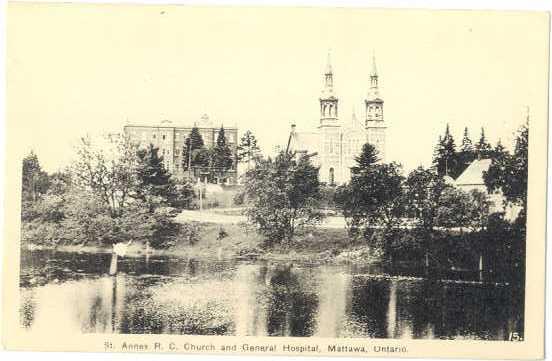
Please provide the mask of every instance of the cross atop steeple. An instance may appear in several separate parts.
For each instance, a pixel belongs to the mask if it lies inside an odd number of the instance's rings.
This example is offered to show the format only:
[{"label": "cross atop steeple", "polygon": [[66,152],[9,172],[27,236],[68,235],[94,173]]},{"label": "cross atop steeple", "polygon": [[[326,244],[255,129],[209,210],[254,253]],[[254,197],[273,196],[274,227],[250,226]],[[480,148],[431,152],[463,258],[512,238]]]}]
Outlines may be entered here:
[{"label": "cross atop steeple", "polygon": [[331,49],[328,50],[327,59],[327,65],[325,74],[327,75],[329,74],[333,74],[333,72],[331,64]]},{"label": "cross atop steeple", "polygon": [[372,56],[372,68],[370,74],[370,91],[376,96],[378,92],[377,87],[378,89],[378,77],[376,63],[375,56],[375,52]]},{"label": "cross atop steeple", "polygon": [[333,70],[331,64],[331,54],[330,49],[328,52],[326,69],[324,75],[324,85],[320,99],[320,126],[334,125],[337,123],[338,111],[338,99],[334,93],[333,82]]},{"label": "cross atop steeple", "polygon": [[334,93],[333,92],[333,70],[331,64],[331,50],[332,49],[328,50],[327,59],[327,64],[325,72],[325,78],[324,91],[328,94]]},{"label": "cross atop steeple", "polygon": [[371,76],[373,77],[377,77],[377,70],[375,56],[375,52],[373,52],[372,57],[372,65]]}]

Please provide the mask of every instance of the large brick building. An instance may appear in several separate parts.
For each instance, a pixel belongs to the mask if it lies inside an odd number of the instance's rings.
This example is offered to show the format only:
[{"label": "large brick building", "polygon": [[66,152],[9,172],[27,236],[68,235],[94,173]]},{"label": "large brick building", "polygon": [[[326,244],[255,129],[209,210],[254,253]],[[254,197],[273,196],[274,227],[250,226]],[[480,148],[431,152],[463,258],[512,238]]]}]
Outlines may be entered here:
[{"label": "large brick building", "polygon": [[[201,179],[202,181],[210,178],[210,170],[206,167],[196,167],[190,172],[183,167],[183,150],[187,136],[188,138],[193,126],[197,127],[202,137],[206,148],[211,148],[215,145],[221,126],[215,126],[210,120],[208,116],[204,114],[199,121],[194,122],[189,125],[175,125],[171,122],[166,120],[157,125],[146,124],[142,125],[134,124],[129,124],[124,127],[124,132],[134,141],[145,147],[151,144],[159,148],[159,154],[163,157],[165,166],[175,177],[187,177],[191,175],[194,179]],[[227,143],[232,151],[234,161],[232,167],[221,181],[231,183],[235,183],[237,179],[236,168],[236,164],[238,133],[237,127],[225,127],[224,128]]]}]

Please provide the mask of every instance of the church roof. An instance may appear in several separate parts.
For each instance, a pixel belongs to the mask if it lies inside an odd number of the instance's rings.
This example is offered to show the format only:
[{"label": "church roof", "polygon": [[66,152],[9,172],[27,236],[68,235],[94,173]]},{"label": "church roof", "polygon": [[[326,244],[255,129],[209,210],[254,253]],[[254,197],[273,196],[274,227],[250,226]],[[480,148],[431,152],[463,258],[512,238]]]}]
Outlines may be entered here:
[{"label": "church roof", "polygon": [[287,147],[288,151],[294,152],[307,152],[311,153],[318,152],[319,133],[315,132],[298,132],[293,130],[290,134]]},{"label": "church roof", "polygon": [[491,159],[482,159],[478,160],[474,160],[466,169],[456,180],[455,183],[457,186],[468,185],[484,185],[483,172],[487,172],[491,164]]}]

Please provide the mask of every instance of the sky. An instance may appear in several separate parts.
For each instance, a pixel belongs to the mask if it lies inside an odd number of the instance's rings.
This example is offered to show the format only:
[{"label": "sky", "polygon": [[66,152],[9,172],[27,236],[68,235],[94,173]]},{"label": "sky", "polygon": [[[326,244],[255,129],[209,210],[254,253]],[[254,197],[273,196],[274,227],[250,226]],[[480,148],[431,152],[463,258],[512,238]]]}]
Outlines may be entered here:
[{"label": "sky", "polygon": [[193,124],[206,112],[214,123],[239,127],[240,134],[249,129],[258,137],[261,148],[267,153],[276,145],[285,145],[292,123],[301,131],[314,130],[319,124],[319,99],[329,48],[331,53],[335,89],[339,100],[340,122],[348,123],[354,110],[360,120],[364,117],[364,99],[368,90],[372,56],[375,52],[387,130],[386,160],[400,162],[406,170],[422,165],[430,166],[434,145],[448,122],[459,145],[465,125],[469,128],[472,140],[477,141],[482,126],[493,145],[499,138],[510,147],[516,130],[523,123],[529,106],[532,120],[546,120],[547,48],[548,18],[541,13],[495,12],[456,12],[306,8],[275,8],[159,6],[42,4],[12,4],[8,9],[7,56],[7,106],[8,142],[21,156],[34,149],[46,171],[54,171],[70,164],[76,139],[88,133],[119,132],[126,123],[157,124],[168,119],[175,124]]}]

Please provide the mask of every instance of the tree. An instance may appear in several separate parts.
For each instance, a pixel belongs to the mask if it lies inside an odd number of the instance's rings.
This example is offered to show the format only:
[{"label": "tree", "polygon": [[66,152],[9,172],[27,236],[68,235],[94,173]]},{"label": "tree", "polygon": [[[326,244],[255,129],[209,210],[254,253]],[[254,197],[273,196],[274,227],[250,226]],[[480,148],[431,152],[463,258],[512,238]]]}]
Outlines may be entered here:
[{"label": "tree", "polygon": [[311,164],[308,156],[302,156],[298,158],[293,154],[282,152],[274,159],[261,160],[258,165],[247,173],[245,185],[245,190],[251,205],[246,212],[249,222],[255,225],[260,233],[266,237],[266,245],[283,242],[291,243],[296,233],[320,222],[323,216],[318,210],[318,204],[320,196],[320,185],[318,177],[318,169]]},{"label": "tree", "polygon": [[196,166],[209,166],[209,155],[206,149],[205,150],[204,142],[198,128],[194,126],[191,131],[189,135],[185,140],[182,152],[182,166],[184,170],[188,170],[189,166],[195,167]]},{"label": "tree", "polygon": [[256,138],[250,130],[247,130],[242,137],[239,144],[237,148],[237,158],[239,162],[245,162],[247,165],[247,170],[249,170],[251,162],[259,159],[260,155],[260,149],[257,143]]},{"label": "tree", "polygon": [[419,167],[410,172],[405,182],[405,194],[407,209],[416,223],[416,226],[423,231],[425,239],[429,238],[433,232],[436,225],[437,211],[441,196],[447,186],[442,177],[430,170]]},{"label": "tree", "polygon": [[471,139],[469,137],[468,128],[466,127],[465,126],[462,142],[460,151],[467,153],[472,153],[474,149]]},{"label": "tree", "polygon": [[111,135],[98,139],[93,139],[89,137],[83,137],[76,149],[76,159],[70,168],[70,174],[74,185],[84,191],[90,192],[100,199],[113,218],[122,215],[136,192],[138,179],[136,174],[138,146],[130,141],[130,137],[125,136]]},{"label": "tree", "polygon": [[151,213],[156,206],[163,203],[167,204],[175,195],[175,186],[171,179],[171,175],[166,169],[163,162],[163,157],[159,155],[159,149],[152,144],[145,149],[139,149],[137,152],[137,157],[136,172],[137,178],[135,194],[136,197],[147,204]]},{"label": "tree", "polygon": [[438,174],[442,176],[447,175],[452,176],[453,178],[457,175],[459,168],[459,162],[454,139],[450,131],[449,125],[447,124],[444,137],[439,137],[439,141],[434,153],[433,164],[436,167]]},{"label": "tree", "polygon": [[475,155],[477,159],[486,159],[491,157],[492,155],[492,148],[490,144],[487,140],[485,136],[485,132],[483,126],[481,129],[481,134],[480,138],[478,142],[475,146]]},{"label": "tree", "polygon": [[495,148],[496,156],[492,159],[491,164],[487,172],[484,172],[483,177],[489,193],[501,191],[505,198],[507,203],[512,204],[520,205],[524,216],[526,214],[527,206],[527,189],[528,167],[528,124],[524,124],[519,130],[515,145],[514,154],[510,155],[497,146],[498,149]]},{"label": "tree", "polygon": [[47,173],[42,170],[38,158],[32,150],[23,160],[22,165],[22,201],[26,201],[35,202],[42,195],[46,193],[49,185],[48,177]]},{"label": "tree", "polygon": [[373,145],[369,143],[365,143],[362,148],[360,155],[355,157],[355,161],[357,165],[351,168],[351,173],[354,175],[358,175],[363,172],[367,171],[380,160],[379,155],[377,149]]},{"label": "tree", "polygon": [[[383,232],[380,240],[384,243],[377,246],[387,247],[387,233],[399,224],[403,205],[402,186],[403,178],[401,174],[401,168],[397,163],[383,164],[378,163],[378,153],[371,144],[365,144],[360,155],[356,159],[357,165],[352,168],[352,177],[350,183],[337,188],[335,198],[337,208],[341,210],[345,218],[347,226],[351,235],[356,235],[360,230],[366,240],[372,233],[375,228],[382,228]],[[370,237],[371,242],[374,237]]]},{"label": "tree", "polygon": [[221,126],[220,130],[217,137],[216,145],[213,149],[212,154],[212,164],[214,168],[216,175],[220,178],[224,177],[227,171],[232,168],[233,162],[232,151],[228,145],[226,140],[224,128]]},{"label": "tree", "polygon": [[491,207],[491,202],[488,195],[484,192],[474,189],[468,193],[469,197],[468,204],[467,227],[473,232],[484,231],[489,222],[490,211]]},{"label": "tree", "polygon": [[460,175],[473,161],[476,157],[474,147],[472,142],[469,136],[467,127],[465,127],[461,147],[458,153],[458,170],[456,176]]},{"label": "tree", "polygon": [[467,193],[457,188],[450,186],[446,186],[442,191],[435,206],[435,225],[445,228],[462,228],[468,226],[472,207],[471,200]]},{"label": "tree", "polygon": [[429,266],[429,255],[431,250],[432,240],[434,233],[434,229],[438,223],[438,211],[442,195],[448,186],[445,182],[442,176],[431,170],[420,167],[410,172],[405,182],[405,197],[406,209],[414,221],[416,227],[421,233],[421,240],[420,245],[425,253],[425,265]]}]

